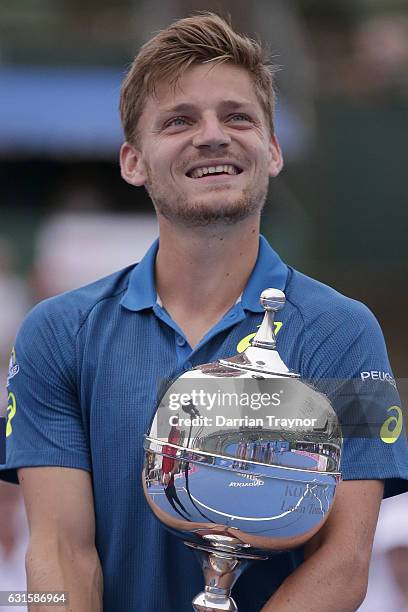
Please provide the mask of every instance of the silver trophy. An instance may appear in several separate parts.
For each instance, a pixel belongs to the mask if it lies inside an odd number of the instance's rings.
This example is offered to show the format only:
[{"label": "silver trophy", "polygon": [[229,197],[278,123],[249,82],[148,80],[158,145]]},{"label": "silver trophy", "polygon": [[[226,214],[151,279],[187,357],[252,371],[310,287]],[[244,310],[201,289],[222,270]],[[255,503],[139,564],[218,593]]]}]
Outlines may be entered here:
[{"label": "silver trophy", "polygon": [[285,305],[285,295],[278,289],[268,289],[262,292],[260,300],[265,312],[264,319],[250,346],[236,356],[200,366],[183,374],[168,387],[159,404],[149,431],[144,440],[145,460],[142,481],[147,502],[158,520],[196,553],[204,573],[205,588],[192,602],[194,610],[203,612],[209,610],[236,611],[237,607],[230,594],[234,584],[249,563],[304,544],[323,526],[331,509],[340,478],[341,432],[337,417],[327,397],[286,367],[276,350],[274,315]]}]

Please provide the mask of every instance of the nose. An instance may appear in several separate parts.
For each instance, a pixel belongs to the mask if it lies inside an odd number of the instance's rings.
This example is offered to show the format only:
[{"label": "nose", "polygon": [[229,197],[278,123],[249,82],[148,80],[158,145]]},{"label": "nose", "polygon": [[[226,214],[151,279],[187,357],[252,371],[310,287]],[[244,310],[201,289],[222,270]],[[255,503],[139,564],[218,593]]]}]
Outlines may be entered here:
[{"label": "nose", "polygon": [[193,145],[198,148],[206,147],[210,149],[216,149],[220,147],[228,145],[231,143],[231,139],[223,125],[216,116],[208,116],[202,118],[197,131],[193,139]]}]

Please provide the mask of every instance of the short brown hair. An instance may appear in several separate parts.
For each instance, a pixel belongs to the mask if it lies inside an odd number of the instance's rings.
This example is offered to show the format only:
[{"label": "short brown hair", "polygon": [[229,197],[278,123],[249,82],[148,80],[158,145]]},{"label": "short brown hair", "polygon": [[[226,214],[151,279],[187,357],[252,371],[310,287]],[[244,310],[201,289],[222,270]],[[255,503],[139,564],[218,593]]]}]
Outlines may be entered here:
[{"label": "short brown hair", "polygon": [[137,128],[147,96],[154,94],[156,85],[160,80],[168,79],[171,85],[175,86],[186,69],[195,64],[228,62],[247,69],[253,80],[256,94],[265,113],[271,133],[274,131],[274,120],[275,94],[273,86],[273,77],[277,67],[268,62],[265,50],[260,42],[236,33],[226,21],[214,13],[205,12],[176,21],[144,44],[135,58],[121,88],[120,103],[120,111],[125,137],[128,142],[133,143],[137,142]]}]

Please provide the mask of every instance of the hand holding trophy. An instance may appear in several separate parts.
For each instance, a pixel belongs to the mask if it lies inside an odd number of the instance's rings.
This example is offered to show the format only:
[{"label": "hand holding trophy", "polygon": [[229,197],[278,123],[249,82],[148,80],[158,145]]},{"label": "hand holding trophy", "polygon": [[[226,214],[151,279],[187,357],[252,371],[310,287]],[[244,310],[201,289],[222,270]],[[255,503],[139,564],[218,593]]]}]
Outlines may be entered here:
[{"label": "hand holding trophy", "polygon": [[341,433],[337,417],[327,397],[288,369],[277,352],[274,331],[274,314],[285,305],[285,295],[275,288],[262,291],[260,301],[265,310],[264,320],[250,346],[242,354],[198,367],[185,373],[172,383],[161,400],[144,443],[145,461],[142,479],[147,502],[159,521],[195,551],[204,572],[205,589],[193,599],[193,609],[202,612],[212,610],[237,611],[236,604],[230,595],[233,585],[249,563],[303,545],[323,526],[332,507],[340,476]]}]

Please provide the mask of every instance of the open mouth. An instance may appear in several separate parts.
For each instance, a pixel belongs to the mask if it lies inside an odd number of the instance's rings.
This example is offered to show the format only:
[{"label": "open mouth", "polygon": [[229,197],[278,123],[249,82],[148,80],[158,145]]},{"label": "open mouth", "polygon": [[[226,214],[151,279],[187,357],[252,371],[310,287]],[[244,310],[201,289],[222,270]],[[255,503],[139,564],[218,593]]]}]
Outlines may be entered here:
[{"label": "open mouth", "polygon": [[236,175],[241,174],[243,170],[234,165],[230,164],[221,164],[223,165],[205,166],[201,166],[193,169],[185,174],[190,178],[199,179],[208,176],[223,175],[232,176]]}]

